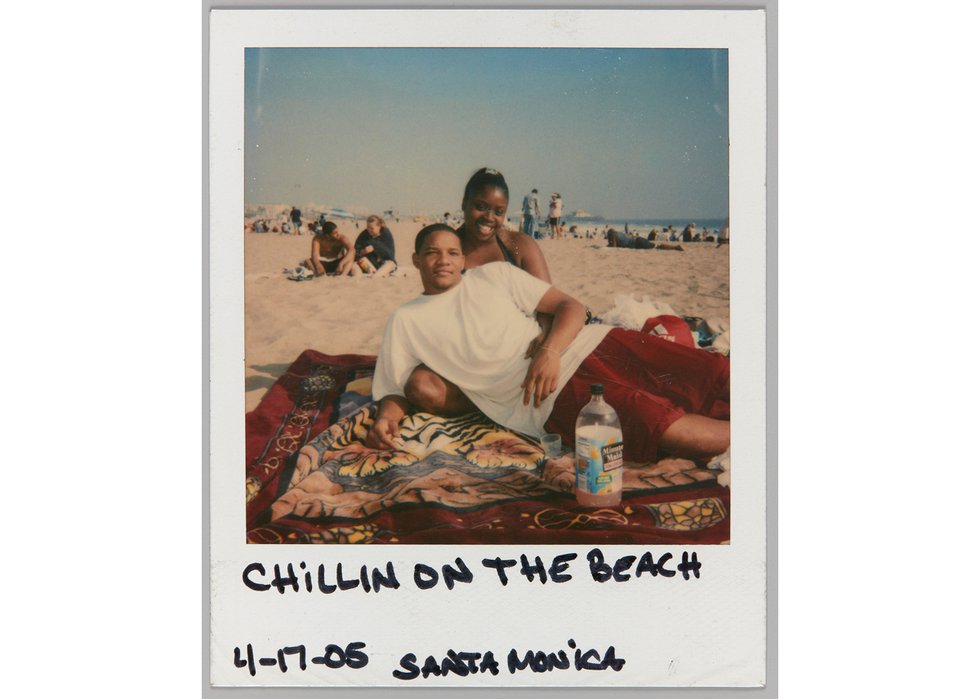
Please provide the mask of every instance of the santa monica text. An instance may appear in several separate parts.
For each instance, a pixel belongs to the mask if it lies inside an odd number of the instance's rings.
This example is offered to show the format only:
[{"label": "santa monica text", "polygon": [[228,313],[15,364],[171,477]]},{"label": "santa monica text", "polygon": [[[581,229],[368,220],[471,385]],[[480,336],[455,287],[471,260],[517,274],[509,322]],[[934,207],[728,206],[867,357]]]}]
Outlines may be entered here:
[{"label": "santa monica text", "polygon": [[[567,643],[569,650],[561,649],[556,651],[512,649],[505,655],[504,666],[511,675],[520,672],[545,673],[557,670],[594,671],[612,670],[616,672],[620,671],[626,663],[625,659],[617,657],[615,647],[609,645],[603,653],[593,648],[578,648],[575,639],[569,639]],[[497,661],[493,651],[458,651],[449,649],[439,658],[430,654],[421,662],[415,653],[407,653],[401,657],[399,667],[391,673],[396,679],[405,680],[453,675],[464,677],[471,675],[487,673],[498,675],[501,670],[501,663]]]}]

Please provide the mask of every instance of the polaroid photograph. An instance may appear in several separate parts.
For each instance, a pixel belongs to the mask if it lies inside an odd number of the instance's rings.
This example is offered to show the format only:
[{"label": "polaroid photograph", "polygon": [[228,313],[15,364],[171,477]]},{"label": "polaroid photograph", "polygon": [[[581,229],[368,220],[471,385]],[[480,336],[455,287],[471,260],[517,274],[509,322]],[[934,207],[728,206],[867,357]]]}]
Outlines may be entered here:
[{"label": "polaroid photograph", "polygon": [[209,678],[212,687],[762,687],[766,686],[767,593],[767,55],[765,10],[211,10],[208,29],[209,265]]}]

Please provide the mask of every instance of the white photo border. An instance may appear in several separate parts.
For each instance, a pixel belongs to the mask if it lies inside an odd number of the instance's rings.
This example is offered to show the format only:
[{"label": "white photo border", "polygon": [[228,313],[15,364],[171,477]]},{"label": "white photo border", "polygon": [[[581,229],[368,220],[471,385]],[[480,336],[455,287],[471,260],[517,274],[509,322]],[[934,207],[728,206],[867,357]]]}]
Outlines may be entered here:
[{"label": "white photo border", "polygon": [[[774,249],[767,244],[774,228],[774,194],[767,191],[767,164],[771,170],[773,125],[767,130],[767,108],[772,106],[771,90],[767,90],[766,13],[760,10],[404,10],[224,10],[214,6],[208,31],[208,140],[205,146],[210,156],[205,227],[210,230],[205,265],[208,318],[208,472],[205,483],[206,532],[205,688],[228,685],[237,674],[214,668],[213,657],[225,657],[244,608],[253,609],[252,620],[288,604],[278,597],[258,600],[241,588],[241,568],[248,560],[290,561],[310,558],[373,565],[389,560],[451,560],[461,548],[473,560],[488,555],[547,554],[552,547],[464,546],[331,549],[279,546],[269,555],[245,544],[241,487],[244,458],[243,285],[241,215],[244,208],[242,146],[243,47],[248,46],[501,46],[500,42],[480,43],[462,29],[477,17],[481,35],[493,37],[506,32],[507,46],[728,48],[730,76],[730,193],[732,226],[731,271],[733,344],[739,349],[732,357],[733,517],[731,546],[698,549],[719,587],[703,584],[695,594],[669,594],[671,605],[697,607],[696,597],[712,599],[709,609],[740,607],[738,636],[718,648],[751,649],[752,661],[742,657],[733,673],[732,658],[712,657],[691,674],[676,679],[682,685],[753,687],[766,682],[767,463],[769,489],[773,491],[775,429],[766,418],[774,405],[775,336],[771,326],[774,309]],[[378,661],[378,674],[332,676],[339,686],[404,686],[390,675],[397,662]],[[598,677],[590,686],[675,686],[662,674],[641,673],[628,680],[624,677]],[[581,676],[533,675],[526,685],[538,688],[587,684]],[[419,618],[410,613],[413,637],[406,649],[457,647],[449,641],[420,640]],[[376,617],[386,602],[365,597],[345,606],[359,609],[330,610],[351,623],[361,607],[373,607]],[[510,587],[503,591],[519,616],[523,605],[540,605],[541,600]],[[506,687],[506,682],[488,682],[480,675],[472,682],[409,685],[426,689],[445,686]],[[424,603],[417,591],[404,590],[389,604],[402,610]],[[559,604],[573,602],[589,588],[578,585],[555,591]],[[305,686],[323,687],[321,677],[308,675]],[[429,619],[436,640],[444,619]],[[569,546],[560,549],[578,552],[581,560],[589,547]],[[639,638],[616,646],[639,648]],[[309,599],[294,614],[301,618]],[[520,23],[507,16],[520,11]]]}]

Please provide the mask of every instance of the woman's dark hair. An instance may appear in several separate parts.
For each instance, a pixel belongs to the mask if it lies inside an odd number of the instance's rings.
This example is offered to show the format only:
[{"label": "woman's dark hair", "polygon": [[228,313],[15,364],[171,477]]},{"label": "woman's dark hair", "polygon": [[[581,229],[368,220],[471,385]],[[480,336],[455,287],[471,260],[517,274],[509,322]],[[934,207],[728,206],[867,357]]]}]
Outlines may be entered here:
[{"label": "woman's dark hair", "polygon": [[501,189],[509,201],[509,190],[503,175],[498,171],[491,168],[484,167],[474,173],[466,184],[463,200],[465,201],[473,196],[478,191],[486,186],[492,186]]},{"label": "woman's dark hair", "polygon": [[441,223],[435,223],[427,226],[420,230],[416,237],[414,245],[416,255],[420,253],[426,238],[433,233],[441,231],[444,231],[452,233],[458,237],[459,235],[457,231],[448,225]]},{"label": "woman's dark hair", "polygon": [[331,221],[323,221],[321,224],[321,235],[330,235],[337,229],[337,225]]}]

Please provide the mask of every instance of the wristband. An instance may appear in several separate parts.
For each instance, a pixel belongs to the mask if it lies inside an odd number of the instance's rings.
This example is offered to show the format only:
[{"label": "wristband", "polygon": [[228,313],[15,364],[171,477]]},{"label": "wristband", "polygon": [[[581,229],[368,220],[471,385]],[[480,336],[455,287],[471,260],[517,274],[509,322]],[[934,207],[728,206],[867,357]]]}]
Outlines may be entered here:
[{"label": "wristband", "polygon": [[552,348],[542,345],[538,347],[538,351],[543,350],[549,351],[555,353],[560,359],[561,353],[556,350]]}]

